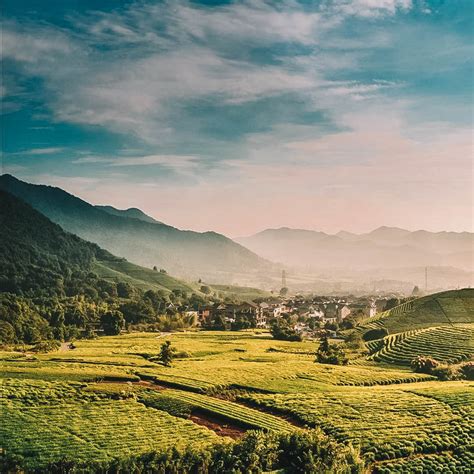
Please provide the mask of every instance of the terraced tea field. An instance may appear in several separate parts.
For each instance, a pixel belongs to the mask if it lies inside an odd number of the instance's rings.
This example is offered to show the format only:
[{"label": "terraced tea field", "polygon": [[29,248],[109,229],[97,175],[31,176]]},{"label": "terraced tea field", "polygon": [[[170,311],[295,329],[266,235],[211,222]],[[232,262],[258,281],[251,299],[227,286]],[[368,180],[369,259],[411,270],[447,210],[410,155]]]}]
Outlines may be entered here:
[{"label": "terraced tea field", "polygon": [[474,325],[459,325],[455,326],[450,326],[434,327],[390,335],[384,338],[380,348],[370,357],[376,361],[409,366],[412,360],[417,356],[424,356],[428,355],[440,362],[453,364],[472,357],[474,350]]},{"label": "terraced tea field", "polygon": [[[98,463],[117,462],[142,454],[154,453],[167,457],[170,448],[202,450],[210,446],[227,445],[247,431],[253,429],[282,434],[320,428],[337,443],[350,443],[360,448],[371,471],[378,472],[416,472],[424,466],[446,465],[450,470],[473,468],[467,445],[472,442],[473,386],[468,381],[440,382],[429,375],[413,373],[397,359],[397,366],[374,361],[343,366],[323,365],[314,362],[315,342],[292,342],[276,341],[262,331],[241,332],[194,332],[163,335],[136,333],[77,342],[74,350],[32,355],[9,352],[0,353],[2,365],[1,436],[6,459],[20,459],[26,471],[73,459],[84,462],[91,455]],[[158,353],[166,337],[182,355],[168,369],[148,359]],[[431,343],[440,350],[441,342],[453,328],[443,327],[440,334],[437,329],[416,330],[398,338],[410,348],[420,336],[437,335],[439,344]],[[389,351],[397,347],[387,341],[386,354],[403,354]]]},{"label": "terraced tea field", "polygon": [[468,324],[473,322],[474,308],[474,289],[468,288],[459,290],[443,292],[422,297],[405,303],[387,311],[378,314],[364,322],[359,328],[360,331],[365,331],[376,328],[385,328],[391,334],[409,331],[415,329],[446,325],[450,326],[460,324]]},{"label": "terraced tea field", "polygon": [[98,463],[115,458],[119,452],[121,456],[144,453],[151,451],[164,452],[171,447],[204,446],[217,442],[219,438],[214,432],[186,420],[174,417],[165,412],[149,408],[133,400],[113,400],[90,393],[85,394],[79,385],[62,384],[38,381],[5,379],[2,385],[1,411],[2,415],[0,434],[5,452],[10,456],[21,457],[26,468],[41,468],[49,463],[64,459],[83,461],[93,459]]}]

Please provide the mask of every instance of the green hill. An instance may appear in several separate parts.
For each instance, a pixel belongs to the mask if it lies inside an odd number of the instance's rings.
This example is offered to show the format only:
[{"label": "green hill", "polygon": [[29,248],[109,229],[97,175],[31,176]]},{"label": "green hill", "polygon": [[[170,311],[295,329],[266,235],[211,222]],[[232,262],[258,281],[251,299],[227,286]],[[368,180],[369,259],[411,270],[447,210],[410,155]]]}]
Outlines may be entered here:
[{"label": "green hill", "polygon": [[378,345],[379,349],[369,357],[375,361],[409,366],[412,360],[418,356],[429,356],[434,358],[439,362],[452,364],[471,358],[474,351],[474,324],[463,325],[432,327],[399,333],[385,337]]},{"label": "green hill", "polygon": [[189,280],[205,279],[214,280],[216,275],[224,281],[239,273],[248,274],[268,269],[271,264],[225,236],[212,232],[202,233],[182,230],[157,222],[146,222],[135,213],[131,219],[129,211],[115,211],[113,216],[109,207],[106,211],[90,204],[58,188],[41,185],[35,185],[23,182],[10,175],[0,175],[0,188],[20,198],[67,231],[73,233],[86,240],[96,243],[110,252],[142,266],[164,268],[170,273]]},{"label": "green hill", "polygon": [[0,190],[0,266],[2,270],[0,277],[0,292],[23,293],[37,295],[81,294],[86,286],[91,285],[94,273],[101,279],[128,282],[142,289],[159,289],[169,291],[177,289],[198,293],[197,289],[169,275],[139,267],[113,255],[96,245],[65,231],[59,226],[21,200],[6,192]]},{"label": "green hill", "polygon": [[375,316],[363,322],[358,329],[364,333],[371,329],[381,328],[385,328],[389,334],[399,333],[412,330],[438,326],[462,324],[474,322],[474,289],[466,288],[467,289],[452,290],[425,296],[405,303]]},{"label": "green hill", "polygon": [[199,293],[199,289],[197,285],[189,284],[163,273],[145,268],[131,263],[125,260],[116,260],[112,261],[95,261],[93,265],[93,269],[100,277],[110,281],[118,282],[122,281],[127,282],[135,286],[144,290],[150,289],[171,291],[176,289],[182,291]]}]

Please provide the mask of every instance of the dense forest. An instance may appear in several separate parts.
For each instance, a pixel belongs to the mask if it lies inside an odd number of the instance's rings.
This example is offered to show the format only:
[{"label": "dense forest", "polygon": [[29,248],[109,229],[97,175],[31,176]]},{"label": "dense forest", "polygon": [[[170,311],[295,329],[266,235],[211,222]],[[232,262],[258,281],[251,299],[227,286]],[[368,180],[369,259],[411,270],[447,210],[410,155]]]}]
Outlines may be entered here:
[{"label": "dense forest", "polygon": [[98,331],[108,334],[116,334],[127,327],[168,330],[193,325],[193,319],[182,316],[185,311],[195,309],[207,303],[213,297],[205,298],[201,295],[180,290],[166,291],[142,290],[126,282],[111,282],[100,277],[92,271],[94,261],[114,261],[121,260],[97,246],[67,232],[24,202],[8,193],[0,191],[0,266],[2,270],[0,276],[0,342],[37,344],[49,339],[68,340],[73,338],[93,336]]}]

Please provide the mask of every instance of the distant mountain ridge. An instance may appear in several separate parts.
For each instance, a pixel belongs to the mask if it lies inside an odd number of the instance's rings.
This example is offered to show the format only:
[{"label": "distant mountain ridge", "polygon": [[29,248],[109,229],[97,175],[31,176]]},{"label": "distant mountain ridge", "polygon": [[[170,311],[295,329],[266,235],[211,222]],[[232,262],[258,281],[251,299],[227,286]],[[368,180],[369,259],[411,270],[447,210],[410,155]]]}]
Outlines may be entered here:
[{"label": "distant mountain ridge", "polygon": [[137,208],[129,208],[125,210],[121,210],[109,205],[95,205],[96,208],[106,212],[113,215],[138,219],[146,222],[159,224],[163,224],[163,223],[149,216],[139,209]]},{"label": "distant mountain ridge", "polygon": [[223,282],[231,280],[225,276],[240,272],[254,272],[268,267],[270,263],[227,237],[213,232],[203,232],[183,231],[161,223],[149,222],[138,218],[126,216],[120,211],[114,215],[90,204],[56,187],[29,184],[5,173],[0,178],[0,188],[20,198],[66,230],[99,245],[112,253],[142,266],[165,268],[168,272],[187,279],[206,278],[216,277]]},{"label": "distant mountain ridge", "polygon": [[128,282],[139,288],[169,291],[176,289],[199,293],[198,289],[169,275],[137,266],[111,254],[98,246],[64,230],[21,199],[7,192],[0,190],[0,259],[2,271],[0,278],[0,291],[16,292],[20,290],[24,292],[31,291],[48,294],[60,291],[71,275],[84,275],[75,277],[79,282],[86,284],[89,272],[93,271],[105,280]]},{"label": "distant mountain ridge", "polygon": [[363,269],[371,269],[383,267],[438,266],[450,266],[473,271],[474,234],[466,232],[439,232],[435,233],[422,230],[412,232],[404,229],[383,226],[369,233],[359,234],[341,231],[334,235],[316,231],[290,228],[268,229],[254,235],[237,239],[238,242],[265,258],[287,265],[317,268],[330,268],[341,267]]}]

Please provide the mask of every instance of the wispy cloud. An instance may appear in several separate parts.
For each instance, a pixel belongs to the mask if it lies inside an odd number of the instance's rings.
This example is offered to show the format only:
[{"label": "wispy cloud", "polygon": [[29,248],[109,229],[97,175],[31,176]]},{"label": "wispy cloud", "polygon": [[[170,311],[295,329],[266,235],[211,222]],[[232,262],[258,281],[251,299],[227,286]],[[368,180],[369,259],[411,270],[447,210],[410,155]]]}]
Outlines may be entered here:
[{"label": "wispy cloud", "polygon": [[36,148],[28,149],[26,150],[13,153],[9,153],[9,155],[21,155],[25,156],[44,155],[52,155],[60,153],[66,150],[62,147],[46,147],[44,148]]},{"label": "wispy cloud", "polygon": [[[74,34],[67,35],[64,30],[47,26],[6,24],[4,38],[4,56],[15,59],[30,73],[44,78],[48,93],[47,101],[58,121],[104,126],[116,131],[133,133],[151,143],[161,143],[174,137],[179,131],[170,119],[185,102],[203,99],[231,105],[251,102],[263,98],[290,93],[296,93],[313,101],[317,110],[329,90],[333,96],[344,95],[360,100],[368,93],[379,93],[385,86],[371,82],[329,87],[331,82],[325,76],[338,66],[334,60],[330,61],[326,52],[320,57],[316,51],[327,48],[327,39],[352,11],[390,14],[409,9],[411,5],[408,1],[369,0],[324,2],[320,8],[310,10],[293,1],[282,2],[278,5],[258,0],[252,0],[211,8],[200,7],[184,1],[158,4],[136,3],[123,11],[82,16],[74,19]],[[280,54],[275,50],[273,61],[265,64],[249,56],[253,47],[276,47],[285,44],[308,48],[314,59],[298,61],[299,57],[308,59],[308,50],[290,56]],[[123,49],[127,51],[126,56],[117,52]]]},{"label": "wispy cloud", "polygon": [[121,157],[88,156],[77,158],[71,162],[75,164],[104,164],[111,167],[140,166],[144,166],[157,165],[176,170],[188,170],[196,167],[199,159],[195,156],[185,155],[147,155],[149,156]]}]

